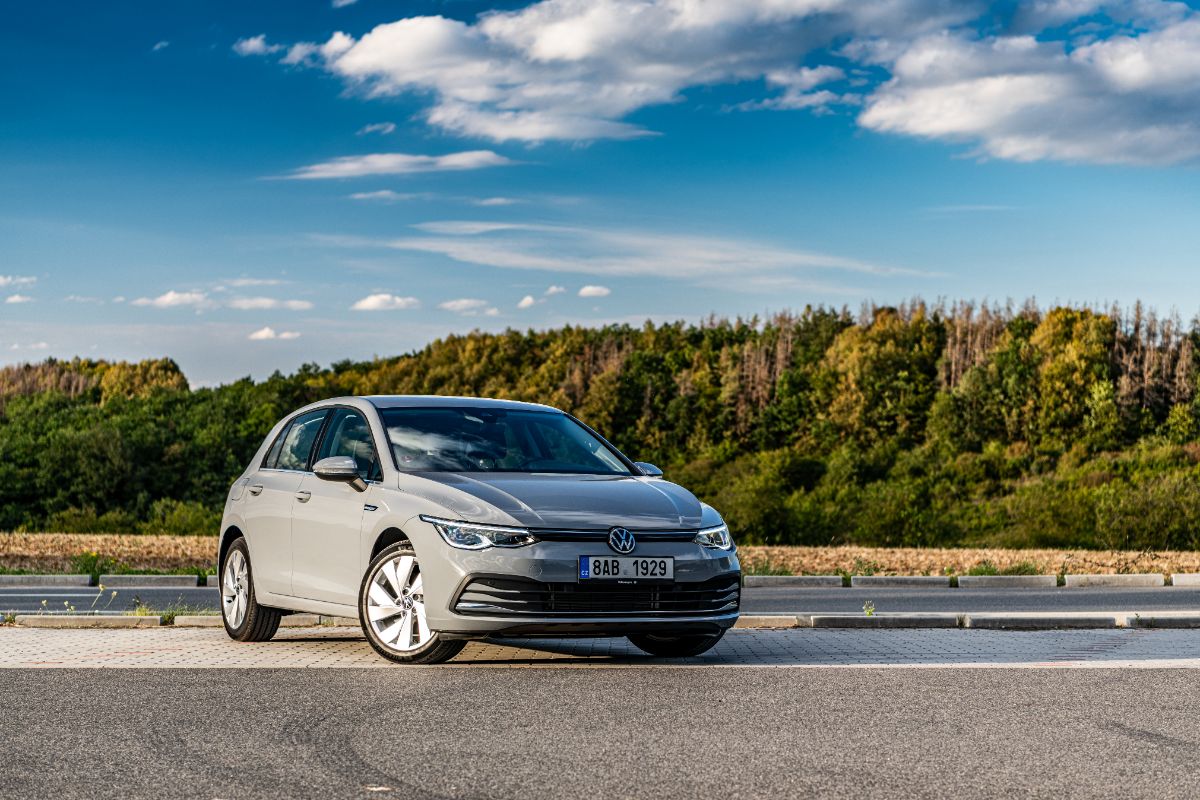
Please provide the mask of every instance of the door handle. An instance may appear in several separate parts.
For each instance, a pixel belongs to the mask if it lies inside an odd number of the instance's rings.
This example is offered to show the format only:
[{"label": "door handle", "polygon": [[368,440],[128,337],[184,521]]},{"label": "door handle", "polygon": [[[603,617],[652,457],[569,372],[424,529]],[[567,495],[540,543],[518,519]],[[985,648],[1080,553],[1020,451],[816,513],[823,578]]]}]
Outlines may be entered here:
[{"label": "door handle", "polygon": [[303,503],[308,502],[311,497],[311,492],[307,491],[298,491],[295,496],[298,501]]},{"label": "door handle", "polygon": [[260,484],[256,484],[248,486],[248,490],[250,494],[256,496],[262,493],[264,486]]}]

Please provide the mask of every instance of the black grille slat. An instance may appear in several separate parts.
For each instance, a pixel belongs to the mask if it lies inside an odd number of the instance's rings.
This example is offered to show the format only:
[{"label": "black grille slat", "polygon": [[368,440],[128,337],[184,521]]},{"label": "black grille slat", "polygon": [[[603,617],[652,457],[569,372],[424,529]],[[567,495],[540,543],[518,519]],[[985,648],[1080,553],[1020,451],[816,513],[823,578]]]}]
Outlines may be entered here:
[{"label": "black grille slat", "polygon": [[572,583],[483,577],[471,581],[461,592],[456,604],[457,613],[490,615],[503,614],[550,616],[645,615],[649,616],[710,614],[736,610],[740,601],[740,580],[736,577],[722,577],[699,583],[673,583],[628,585],[617,583]]},{"label": "black grille slat", "polygon": [[[540,540],[552,542],[607,542],[611,529],[560,529],[530,528],[530,533]],[[644,530],[629,528],[639,542],[689,542],[695,539],[698,530]]]}]

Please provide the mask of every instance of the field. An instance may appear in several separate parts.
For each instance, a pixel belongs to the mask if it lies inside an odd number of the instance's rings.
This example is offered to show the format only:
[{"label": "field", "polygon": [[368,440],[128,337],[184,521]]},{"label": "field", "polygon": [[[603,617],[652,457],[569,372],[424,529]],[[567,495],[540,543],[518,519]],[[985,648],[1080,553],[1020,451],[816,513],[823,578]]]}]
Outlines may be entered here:
[{"label": "field", "polygon": [[[998,572],[1013,571],[1056,574],[1065,573],[1200,572],[1200,551],[1126,551],[965,548],[882,548],[854,547],[745,546],[738,549],[746,573],[771,574],[965,574],[985,563]],[[216,544],[214,537],[88,534],[0,533],[0,572],[91,572],[98,563],[103,570],[126,571],[181,572],[204,571],[214,565]]]}]

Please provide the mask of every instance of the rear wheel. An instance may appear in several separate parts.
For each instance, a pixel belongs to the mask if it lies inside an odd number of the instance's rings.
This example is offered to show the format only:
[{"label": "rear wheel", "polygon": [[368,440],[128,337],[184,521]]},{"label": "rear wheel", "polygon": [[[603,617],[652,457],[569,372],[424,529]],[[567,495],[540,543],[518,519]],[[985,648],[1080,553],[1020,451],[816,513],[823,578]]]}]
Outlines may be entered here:
[{"label": "rear wheel", "polygon": [[447,661],[459,653],[466,643],[460,640],[444,640],[439,633],[429,628],[426,616],[423,576],[414,551],[408,542],[399,542],[385,549],[371,562],[360,588],[359,611],[362,628],[371,646],[382,656],[398,663],[431,664]]},{"label": "rear wheel", "polygon": [[278,629],[282,615],[279,610],[258,604],[255,595],[248,547],[244,538],[240,537],[232,543],[226,555],[221,582],[222,614],[226,630],[231,639],[244,642],[258,642],[270,640]]},{"label": "rear wheel", "polygon": [[707,651],[717,644],[723,636],[723,632],[717,634],[706,635],[665,636],[654,634],[631,635],[627,637],[631,643],[648,654],[661,657],[689,657],[699,655]]}]

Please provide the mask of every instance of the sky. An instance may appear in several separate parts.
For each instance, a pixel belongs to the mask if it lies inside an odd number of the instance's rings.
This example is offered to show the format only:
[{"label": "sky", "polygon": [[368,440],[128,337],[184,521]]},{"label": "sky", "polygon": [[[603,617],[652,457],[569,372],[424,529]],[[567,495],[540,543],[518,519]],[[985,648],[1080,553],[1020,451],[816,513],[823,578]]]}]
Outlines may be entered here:
[{"label": "sky", "polygon": [[196,386],[318,363],[401,354],[450,333],[763,315],[820,304],[851,308],[910,299],[1146,304],[1190,318],[1200,312],[1200,175],[1200,14],[1193,5],[1155,0],[1034,0],[991,4],[966,0],[545,0],[531,4],[362,0],[40,2],[9,5],[0,29],[0,364],[59,358],[174,358]]}]

